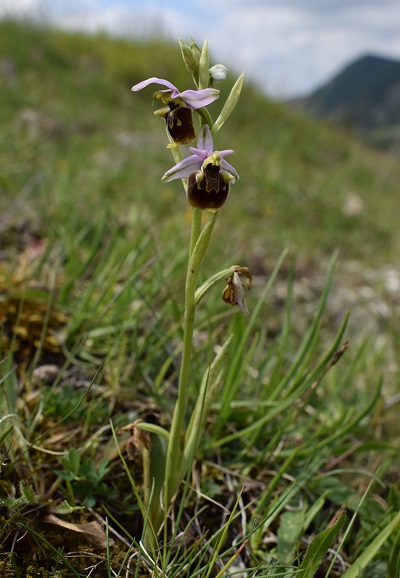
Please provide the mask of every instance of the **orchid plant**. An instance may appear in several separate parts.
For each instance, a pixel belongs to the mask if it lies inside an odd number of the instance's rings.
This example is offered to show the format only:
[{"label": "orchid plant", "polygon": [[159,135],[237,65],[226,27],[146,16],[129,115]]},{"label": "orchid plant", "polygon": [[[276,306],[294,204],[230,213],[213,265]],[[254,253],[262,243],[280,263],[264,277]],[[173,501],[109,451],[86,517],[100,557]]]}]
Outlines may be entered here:
[{"label": "orchid plant", "polygon": [[[240,76],[234,85],[215,123],[206,107],[219,98],[220,92],[213,86],[226,79],[227,69],[221,63],[209,68],[208,42],[204,43],[201,51],[192,39],[190,46],[179,40],[184,62],[194,81],[195,89],[181,91],[168,80],[152,77],[134,85],[132,91],[137,92],[154,83],[166,87],[153,95],[153,102],[162,101],[165,106],[154,113],[165,120],[170,149],[176,164],[165,173],[161,180],[167,182],[181,178],[188,201],[192,208],[191,232],[185,290],[184,332],[177,398],[170,430],[140,420],[123,428],[131,431],[134,442],[139,445],[143,456],[144,484],[142,510],[146,521],[145,544],[153,550],[158,542],[158,534],[165,520],[181,483],[186,477],[204,427],[214,394],[221,379],[221,370],[223,359],[229,340],[225,344],[205,373],[195,408],[185,428],[185,413],[190,375],[196,307],[206,292],[221,280],[226,279],[226,287],[223,293],[224,301],[239,308],[244,314],[248,314],[246,303],[246,293],[251,287],[251,275],[247,267],[235,266],[219,272],[197,287],[198,278],[220,209],[228,199],[231,186],[239,180],[237,170],[224,159],[233,153],[232,149],[214,150],[214,137],[228,119],[237,104],[244,80],[244,73]],[[183,158],[180,146],[192,143],[197,135],[197,147],[188,148],[191,154]],[[202,217],[205,212],[210,216],[203,227]],[[196,129],[193,112],[197,113],[199,122]]]}]

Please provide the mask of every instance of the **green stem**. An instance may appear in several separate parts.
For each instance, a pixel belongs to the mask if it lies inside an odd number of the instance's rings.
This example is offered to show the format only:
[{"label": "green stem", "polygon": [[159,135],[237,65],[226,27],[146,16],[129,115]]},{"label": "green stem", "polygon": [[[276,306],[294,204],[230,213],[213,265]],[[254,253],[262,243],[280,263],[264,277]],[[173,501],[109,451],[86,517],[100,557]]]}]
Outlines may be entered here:
[{"label": "green stem", "polygon": [[211,130],[214,124],[213,120],[209,112],[206,108],[203,107],[196,110],[196,111],[199,115],[201,119],[201,126],[207,124]]},{"label": "green stem", "polygon": [[[188,266],[185,289],[185,307],[184,330],[183,347],[178,389],[178,394],[171,426],[167,455],[165,475],[164,502],[165,514],[176,491],[181,481],[178,476],[180,461],[182,457],[181,436],[183,429],[188,387],[194,325],[196,303],[195,299],[196,283],[209,243],[218,214],[216,211],[211,217],[204,227],[190,256]],[[192,221],[192,239],[193,237],[193,228],[198,224]]]},{"label": "green stem", "polygon": [[[170,149],[175,162],[175,164],[177,164],[182,161],[182,153],[178,145],[172,141],[172,139],[168,133],[168,131],[167,130],[167,135],[170,141],[170,144],[168,148]],[[186,195],[187,189],[187,178],[182,178],[181,180]]]},{"label": "green stem", "polygon": [[189,259],[190,259],[192,255],[197,242],[200,235],[201,230],[202,218],[202,210],[192,207],[192,215],[191,236],[190,240]]},{"label": "green stem", "polygon": [[170,149],[174,159],[175,163],[177,164],[182,161],[182,154],[180,149],[178,145],[172,141],[172,139],[168,133],[167,134],[171,144],[166,147]]},{"label": "green stem", "polygon": [[147,511],[150,507],[150,501],[152,480],[151,477],[151,457],[149,449],[148,450],[145,446],[142,451],[143,476],[143,501]]},{"label": "green stem", "polygon": [[[190,242],[189,259],[191,256],[200,234],[202,218],[202,211],[196,208],[192,208],[192,218],[191,237]],[[175,162],[177,164],[182,161],[182,154],[180,148],[172,142],[171,136],[167,133],[171,144],[170,149],[172,154]],[[187,194],[187,178],[181,178],[185,194]]]}]

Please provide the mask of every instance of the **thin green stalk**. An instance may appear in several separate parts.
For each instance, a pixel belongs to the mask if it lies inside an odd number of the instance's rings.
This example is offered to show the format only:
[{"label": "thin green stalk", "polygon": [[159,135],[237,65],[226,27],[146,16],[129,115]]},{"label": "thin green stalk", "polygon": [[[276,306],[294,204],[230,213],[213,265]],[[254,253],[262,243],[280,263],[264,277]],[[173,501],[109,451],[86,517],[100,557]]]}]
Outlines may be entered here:
[{"label": "thin green stalk", "polygon": [[149,510],[150,506],[151,498],[150,500],[152,484],[151,471],[151,457],[150,450],[144,447],[142,451],[143,476],[143,500],[146,510]]},{"label": "thin green stalk", "polygon": [[206,108],[199,108],[201,109],[197,109],[197,111],[201,119],[201,127],[205,124],[207,124],[211,130],[214,124],[213,120],[209,112]]},{"label": "thin green stalk", "polygon": [[[166,147],[170,149],[175,162],[175,164],[179,164],[183,159],[181,150],[179,146],[175,143],[173,141],[167,130],[167,135],[170,142],[170,144]],[[187,178],[182,178],[181,180],[186,195],[187,191]]]},{"label": "thin green stalk", "polygon": [[[195,246],[199,237],[201,231],[202,215],[202,211],[196,208],[192,208],[192,220],[191,233],[189,254],[189,258],[191,257]],[[171,144],[169,147],[173,156],[175,163],[177,164],[182,161],[182,154],[180,149],[172,140],[167,130],[167,134]],[[182,184],[186,195],[187,193],[187,178],[182,178]]]},{"label": "thin green stalk", "polygon": [[[180,482],[177,475],[178,466],[181,456],[181,435],[183,428],[189,377],[196,304],[195,295],[197,280],[218,214],[216,211],[210,218],[204,227],[200,235],[189,259],[185,289],[185,306],[184,329],[183,347],[178,390],[178,394],[171,426],[167,455],[165,478],[164,503],[166,513],[173,496]],[[198,224],[192,222],[192,229]]]},{"label": "thin green stalk", "polygon": [[200,235],[201,230],[202,218],[202,210],[192,207],[192,215],[191,236],[190,240],[189,259],[190,259],[192,255],[197,242]]}]

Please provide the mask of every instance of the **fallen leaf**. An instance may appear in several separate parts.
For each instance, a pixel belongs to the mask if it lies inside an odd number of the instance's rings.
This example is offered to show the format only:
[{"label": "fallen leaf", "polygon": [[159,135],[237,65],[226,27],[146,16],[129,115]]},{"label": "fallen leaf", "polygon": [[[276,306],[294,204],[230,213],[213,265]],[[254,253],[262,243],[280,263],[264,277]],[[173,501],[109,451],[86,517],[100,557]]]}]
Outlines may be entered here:
[{"label": "fallen leaf", "polygon": [[[44,522],[52,524],[64,529],[83,534],[86,537],[98,546],[105,549],[107,545],[107,538],[104,530],[100,524],[96,521],[80,524],[76,524],[65,521],[52,514],[47,514],[43,519]],[[109,537],[108,542],[109,545],[113,545],[114,543]]]}]

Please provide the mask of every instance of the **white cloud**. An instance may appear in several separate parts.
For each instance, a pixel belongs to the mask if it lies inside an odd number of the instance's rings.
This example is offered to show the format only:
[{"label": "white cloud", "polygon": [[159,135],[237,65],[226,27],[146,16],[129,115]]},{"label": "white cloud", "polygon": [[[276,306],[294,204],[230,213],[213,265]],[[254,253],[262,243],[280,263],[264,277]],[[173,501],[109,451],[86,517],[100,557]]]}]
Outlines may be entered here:
[{"label": "white cloud", "polygon": [[400,36],[398,29],[400,18],[400,2],[396,0],[327,0],[217,0],[206,5],[202,2],[193,0],[188,11],[185,0],[172,0],[168,3],[155,0],[140,2],[133,0],[0,0],[0,15],[9,12],[44,16],[67,28],[106,29],[114,33],[144,35],[156,32],[172,39],[194,37],[199,44],[208,36],[212,56],[239,73],[243,70],[262,87],[276,95],[293,95],[309,91],[326,80],[349,61],[363,54],[372,52],[400,58]]},{"label": "white cloud", "polygon": [[2,0],[2,3],[0,5],[0,15],[5,16],[17,14],[23,16],[26,14],[31,14],[38,11],[39,7],[40,8],[38,0]]}]

